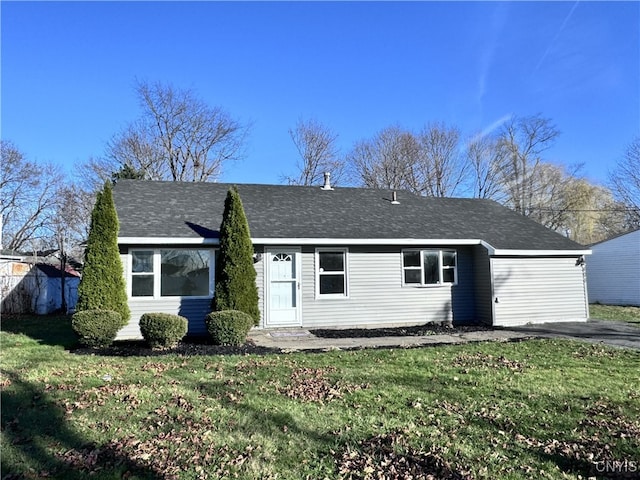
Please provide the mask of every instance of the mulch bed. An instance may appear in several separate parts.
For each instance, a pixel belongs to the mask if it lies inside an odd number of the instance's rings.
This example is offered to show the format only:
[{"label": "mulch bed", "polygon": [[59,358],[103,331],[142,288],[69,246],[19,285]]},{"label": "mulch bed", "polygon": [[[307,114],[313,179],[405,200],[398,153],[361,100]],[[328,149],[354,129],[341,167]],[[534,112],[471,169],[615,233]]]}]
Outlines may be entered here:
[{"label": "mulch bed", "polygon": [[481,325],[459,325],[450,326],[438,324],[423,324],[423,325],[403,327],[374,328],[332,329],[314,329],[309,331],[317,337],[328,338],[361,338],[384,337],[391,336],[395,337],[400,336],[418,336],[448,334],[463,333],[479,331],[488,331],[493,330],[493,328]]}]

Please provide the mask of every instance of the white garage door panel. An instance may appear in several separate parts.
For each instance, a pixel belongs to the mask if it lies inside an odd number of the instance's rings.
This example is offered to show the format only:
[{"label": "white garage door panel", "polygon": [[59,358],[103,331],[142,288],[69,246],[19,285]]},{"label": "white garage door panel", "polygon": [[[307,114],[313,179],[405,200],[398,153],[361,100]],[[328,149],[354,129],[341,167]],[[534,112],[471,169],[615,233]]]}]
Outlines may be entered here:
[{"label": "white garage door panel", "polygon": [[587,319],[587,305],[584,284],[584,267],[576,264],[577,258],[556,258],[492,258],[492,269],[494,281],[494,307],[495,317],[494,324],[506,326],[555,321],[583,321]]}]

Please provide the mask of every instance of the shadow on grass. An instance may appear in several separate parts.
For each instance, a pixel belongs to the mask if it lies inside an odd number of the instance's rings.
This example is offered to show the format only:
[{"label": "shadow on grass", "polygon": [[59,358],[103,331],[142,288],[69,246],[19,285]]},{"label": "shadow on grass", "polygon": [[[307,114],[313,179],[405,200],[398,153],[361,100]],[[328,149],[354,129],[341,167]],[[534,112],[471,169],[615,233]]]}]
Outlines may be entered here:
[{"label": "shadow on grass", "polygon": [[40,386],[24,380],[15,372],[3,372],[5,379],[1,396],[2,408],[0,417],[3,434],[3,441],[1,465],[3,479],[12,480],[27,478],[45,478],[86,479],[90,474],[92,478],[122,478],[141,479],[152,479],[159,478],[156,472],[152,472],[131,459],[122,456],[109,447],[93,444],[69,426],[65,418],[65,410]]},{"label": "shadow on grass", "polygon": [[49,315],[45,316],[27,315],[3,315],[1,319],[1,331],[6,332],[25,335],[37,341],[42,344],[54,346],[61,346],[67,350],[72,348],[77,345],[77,337],[71,326],[71,316],[63,315]]},{"label": "shadow on grass", "polygon": [[[297,416],[290,413],[291,407],[287,405],[288,400],[283,396],[282,404],[278,405],[277,396],[270,408],[264,408],[244,399],[241,391],[223,382],[207,382],[195,387],[206,396],[218,398],[227,410],[236,412],[242,422],[233,425],[234,437],[241,442],[248,442],[250,446],[255,438],[266,438],[275,448],[272,453],[279,451],[281,457],[286,460],[282,463],[278,460],[273,468],[286,470],[290,469],[302,478],[333,478],[335,474],[335,466],[330,452],[335,449],[344,448],[346,440],[332,431],[323,431],[312,422],[305,422],[300,411]],[[303,464],[291,465],[291,460],[296,461],[301,460]],[[290,473],[281,472],[284,478],[289,478]],[[307,452],[316,452],[310,457],[304,457]],[[263,478],[272,478],[268,474]],[[306,468],[310,473],[304,473]]]}]

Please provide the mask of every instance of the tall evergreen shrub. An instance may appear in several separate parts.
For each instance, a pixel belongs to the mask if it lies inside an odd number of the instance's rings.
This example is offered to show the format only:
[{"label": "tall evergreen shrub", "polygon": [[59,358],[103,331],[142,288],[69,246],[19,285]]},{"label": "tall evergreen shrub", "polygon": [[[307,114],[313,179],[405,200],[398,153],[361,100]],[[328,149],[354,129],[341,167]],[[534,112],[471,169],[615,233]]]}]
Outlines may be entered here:
[{"label": "tall evergreen shrub", "polygon": [[78,290],[78,301],[76,307],[77,311],[92,310],[110,310],[119,313],[123,320],[124,325],[129,321],[130,315],[127,298],[122,264],[117,243],[117,238],[119,226],[110,184],[106,182],[103,190],[98,193],[92,213],[89,234],[85,254],[85,261],[82,278]]},{"label": "tall evergreen shrub", "polygon": [[249,227],[240,196],[235,186],[228,190],[220,231],[220,248],[217,257],[215,291],[212,307],[215,311],[232,310],[238,310],[249,314],[257,325],[260,318],[258,303],[258,292],[256,282],[256,273],[253,263],[253,246],[251,242]]}]

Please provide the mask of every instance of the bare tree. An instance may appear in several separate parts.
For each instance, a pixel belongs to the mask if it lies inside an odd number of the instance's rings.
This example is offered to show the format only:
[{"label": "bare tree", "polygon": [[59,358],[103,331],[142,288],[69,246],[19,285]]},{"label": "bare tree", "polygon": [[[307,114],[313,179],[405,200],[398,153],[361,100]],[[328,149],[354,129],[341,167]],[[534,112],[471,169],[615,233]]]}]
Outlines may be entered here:
[{"label": "bare tree", "polygon": [[397,126],[393,126],[380,131],[373,139],[358,142],[348,156],[347,160],[350,170],[353,183],[370,188],[399,189],[408,189],[416,191],[413,181],[413,168],[417,164],[420,153],[420,146],[418,140],[411,132],[404,130]]},{"label": "bare tree", "polygon": [[359,142],[349,154],[347,160],[354,183],[374,188],[407,189],[418,195],[435,196],[443,197],[456,195],[464,182],[467,169],[459,148],[460,133],[458,129],[440,124],[429,124],[418,134],[397,126],[389,127],[381,131],[372,139]]},{"label": "bare tree", "polygon": [[127,166],[135,171],[143,172],[146,178],[153,180],[194,181],[212,181],[217,179],[225,162],[241,158],[248,129],[220,107],[210,106],[189,90],[177,89],[167,84],[139,82],[136,89],[142,110],[142,116],[110,140],[107,146],[107,158],[112,164],[112,172],[116,172]]},{"label": "bare tree", "polygon": [[62,176],[58,169],[49,164],[39,164],[27,161],[25,157],[12,142],[1,140],[0,145],[0,248],[19,251],[28,243],[46,238],[46,229],[50,223],[55,211],[56,199],[56,189],[61,182]]},{"label": "bare tree", "polygon": [[73,179],[76,186],[83,189],[83,191],[98,192],[103,186],[105,182],[111,179],[115,172],[119,171],[126,167],[117,163],[115,160],[104,157],[97,157],[93,156],[86,160],[76,169],[72,172]]},{"label": "bare tree", "polygon": [[640,135],[630,143],[621,159],[617,162],[614,168],[609,173],[609,184],[612,191],[617,198],[628,208],[631,222],[635,224],[640,224]]},{"label": "bare tree", "polygon": [[503,161],[504,149],[500,148],[500,144],[497,138],[486,136],[477,136],[468,141],[466,148],[466,157],[469,171],[468,180],[470,184],[469,189],[474,198],[490,199],[499,201],[502,198],[501,187],[499,180],[499,166]]},{"label": "bare tree", "polygon": [[87,241],[88,236],[91,213],[95,198],[92,192],[86,191],[71,183],[62,183],[56,190],[55,216],[50,223],[50,228],[53,243],[68,252]]},{"label": "bare tree", "polygon": [[312,119],[307,121],[299,120],[294,128],[289,130],[289,134],[300,156],[297,166],[297,176],[282,176],[289,185],[315,185],[321,183],[325,172],[330,172],[332,176],[332,182],[338,184],[344,175],[344,162],[340,158],[336,143],[338,136],[327,127],[316,120]]},{"label": "bare tree", "polygon": [[501,161],[498,166],[500,180],[505,196],[505,204],[517,212],[530,217],[538,200],[537,196],[540,186],[540,165],[543,161],[541,154],[552,146],[559,132],[549,119],[538,116],[528,117],[514,117],[505,125],[500,133],[500,148],[504,150],[500,155]]},{"label": "bare tree", "polygon": [[454,196],[465,179],[467,168],[459,149],[460,131],[454,127],[448,127],[443,124],[431,124],[424,127],[418,136],[420,147],[420,153],[417,163],[412,167],[414,190],[422,195],[439,197]]},{"label": "bare tree", "polygon": [[148,119],[140,119],[129,125],[123,130],[114,136],[107,144],[105,158],[92,159],[91,167],[101,178],[127,167],[143,172],[146,179],[153,180],[173,180],[169,163],[178,161],[175,157],[171,158],[163,149],[161,141],[156,137],[163,134],[155,129]]},{"label": "bare tree", "polygon": [[[56,190],[56,200],[53,214],[47,226],[48,233],[46,244],[55,250],[61,272],[65,272],[72,260],[81,261],[84,255],[84,244],[87,240],[92,207],[94,203],[94,194],[83,190],[72,184],[60,184]],[[61,278],[61,309],[67,313],[67,302],[65,286],[66,280],[64,273]]]}]

